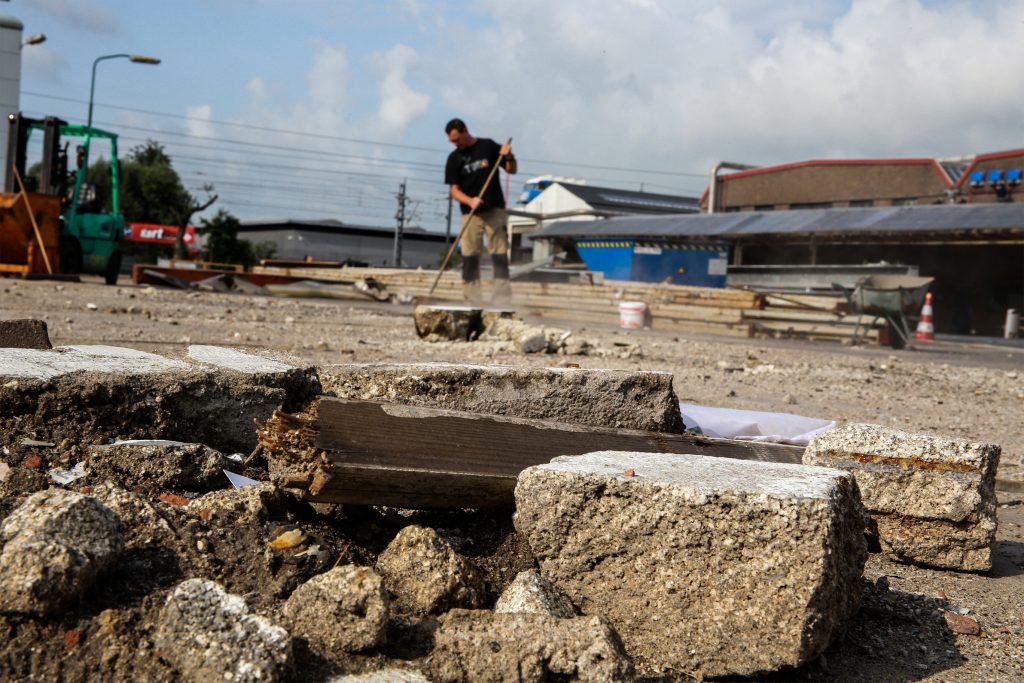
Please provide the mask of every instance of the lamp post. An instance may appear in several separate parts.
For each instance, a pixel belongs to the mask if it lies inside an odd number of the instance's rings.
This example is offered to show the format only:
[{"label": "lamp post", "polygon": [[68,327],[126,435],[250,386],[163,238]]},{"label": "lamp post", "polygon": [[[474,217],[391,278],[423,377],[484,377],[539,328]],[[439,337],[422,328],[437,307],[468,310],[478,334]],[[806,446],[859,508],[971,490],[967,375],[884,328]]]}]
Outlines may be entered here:
[{"label": "lamp post", "polygon": [[26,38],[22,42],[22,46],[29,45],[37,45],[42,43],[46,41],[46,35],[39,33],[41,34],[35,34]]},{"label": "lamp post", "polygon": [[100,61],[118,58],[126,58],[133,62],[154,65],[159,64],[161,60],[157,58],[140,55],[123,53],[100,56],[93,61],[88,113],[87,129],[90,133],[91,130],[96,73],[97,66]]}]

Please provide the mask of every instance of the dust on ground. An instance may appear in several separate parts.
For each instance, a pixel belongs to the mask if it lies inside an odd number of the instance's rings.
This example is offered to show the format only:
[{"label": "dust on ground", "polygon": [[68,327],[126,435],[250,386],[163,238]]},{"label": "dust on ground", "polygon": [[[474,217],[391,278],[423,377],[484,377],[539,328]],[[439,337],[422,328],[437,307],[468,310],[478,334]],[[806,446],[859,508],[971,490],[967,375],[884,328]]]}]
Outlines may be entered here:
[{"label": "dust on ground", "polygon": [[[907,351],[777,339],[742,340],[651,331],[625,332],[609,327],[543,321],[593,340],[596,353],[588,356],[520,355],[505,343],[427,343],[416,338],[409,307],[358,301],[299,300],[82,283],[0,280],[2,318],[36,317],[47,321],[53,345],[109,344],[180,357],[186,344],[257,347],[283,351],[315,363],[448,361],[550,366],[576,363],[586,367],[672,371],[680,401],[705,405],[788,412],[842,421],[859,421],[1002,444],[1001,480],[1024,481],[1024,349],[975,343],[938,342]],[[436,527],[455,539],[472,539],[460,549],[486,569],[490,601],[530,559],[505,515],[470,513],[421,513],[339,508],[327,513],[285,500],[261,522],[244,528],[216,518],[204,520],[164,502],[151,502],[174,532],[152,548],[137,548],[94,596],[55,620],[0,618],[0,668],[13,678],[83,680],[118,677],[154,680],[179,680],[152,649],[154,620],[169,590],[185,577],[202,576],[219,581],[271,616],[289,592],[323,564],[343,560],[369,565],[402,525],[414,522]],[[981,574],[936,571],[898,564],[872,554],[865,570],[864,605],[846,633],[823,657],[798,671],[781,673],[766,680],[902,681],[1024,680],[1024,494],[1001,491],[993,571]],[[372,670],[390,662],[415,661],[426,654],[429,638],[417,624],[395,619],[385,649],[341,663],[323,661],[300,649],[296,654],[295,680],[322,680],[335,673]],[[28,453],[12,453],[0,516],[6,516],[18,501],[48,483],[44,474],[18,465]],[[291,525],[302,527],[328,554],[306,562],[267,551],[267,540]],[[965,612],[982,624],[981,636],[954,635],[945,624],[941,610]]]}]

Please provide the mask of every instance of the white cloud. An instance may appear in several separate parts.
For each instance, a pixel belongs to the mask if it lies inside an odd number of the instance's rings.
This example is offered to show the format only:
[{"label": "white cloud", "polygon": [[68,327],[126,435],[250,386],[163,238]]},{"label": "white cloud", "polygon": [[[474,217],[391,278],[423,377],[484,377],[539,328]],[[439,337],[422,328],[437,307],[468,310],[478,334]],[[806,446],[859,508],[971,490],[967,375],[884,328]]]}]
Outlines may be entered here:
[{"label": "white cloud", "polygon": [[268,88],[265,80],[263,77],[257,76],[258,77],[251,78],[246,85],[246,89],[252,99],[260,101],[266,99],[268,95]]},{"label": "white cloud", "polygon": [[585,0],[492,2],[493,27],[479,31],[453,25],[434,53],[423,56],[445,108],[465,115],[474,131],[492,137],[515,135],[520,155],[546,159],[560,158],[619,166],[705,172],[718,159],[764,163],[833,156],[922,156],[987,151],[1020,146],[1024,70],[1015,68],[1024,44],[1024,0],[989,3],[956,2],[923,4],[920,0],[854,0],[848,7],[835,1],[807,10],[808,3],[767,3],[754,1],[628,2],[604,3],[599,13]]},{"label": "white cloud", "polygon": [[75,0],[34,0],[33,4],[35,9],[48,15],[60,22],[74,28],[81,29],[100,34],[116,34],[120,29],[120,23],[116,13],[101,6],[101,3],[96,0],[85,3]]},{"label": "white cloud", "polygon": [[429,95],[413,90],[406,82],[408,69],[417,59],[417,52],[406,45],[397,45],[386,52],[373,55],[371,60],[378,77],[379,103],[375,118],[379,136],[399,139],[403,136],[408,125],[420,118],[426,113],[430,103]]},{"label": "white cloud", "polygon": [[201,138],[215,138],[216,132],[212,120],[212,107],[207,104],[187,108],[186,112],[187,120],[186,128],[187,134]]},{"label": "white cloud", "polygon": [[68,68],[67,60],[60,54],[44,45],[24,46],[21,55],[23,72],[27,75],[47,83],[59,83]]}]

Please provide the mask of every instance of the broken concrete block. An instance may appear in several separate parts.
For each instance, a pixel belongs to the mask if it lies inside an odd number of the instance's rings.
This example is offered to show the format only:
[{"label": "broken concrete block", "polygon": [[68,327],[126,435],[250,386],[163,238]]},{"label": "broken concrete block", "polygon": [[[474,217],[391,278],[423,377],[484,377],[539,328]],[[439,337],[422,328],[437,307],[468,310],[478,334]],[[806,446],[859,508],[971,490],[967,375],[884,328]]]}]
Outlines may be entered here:
[{"label": "broken concrete block", "polygon": [[0,348],[47,349],[51,349],[52,345],[49,338],[46,321],[34,319],[18,319],[16,320],[0,320]]},{"label": "broken concrete block", "polygon": [[420,364],[362,364],[326,366],[319,371],[324,394],[350,399],[382,401],[506,416],[551,420],[602,427],[681,433],[683,425],[671,373],[557,368],[541,368],[424,363]]},{"label": "broken concrete block", "polygon": [[226,593],[218,583],[202,579],[190,579],[178,585],[168,598],[160,614],[155,640],[163,658],[182,674],[184,680],[250,682],[283,680],[291,655],[291,639],[287,631],[261,616],[251,613],[242,597]]},{"label": "broken concrete block", "polygon": [[223,487],[226,482],[222,469],[234,467],[234,463],[218,451],[201,444],[162,440],[129,440],[107,445],[92,446],[89,450],[89,474],[94,480],[111,481],[124,487],[154,495],[169,489],[188,490],[209,490]]},{"label": "broken concrete block", "polygon": [[455,607],[480,607],[485,597],[483,575],[469,560],[459,555],[434,529],[412,525],[402,529],[378,558],[376,567],[385,580],[385,585],[394,594],[396,605],[422,615],[439,613]]},{"label": "broken concrete block", "polygon": [[414,320],[417,333],[420,338],[430,342],[445,341],[468,341],[477,337],[482,329],[482,310],[478,308],[459,306],[432,306],[418,305],[414,311]]},{"label": "broken concrete block", "polygon": [[805,450],[804,463],[846,469],[854,474],[864,503],[877,527],[880,544],[887,554],[900,561],[947,569],[982,571],[991,569],[991,548],[996,532],[995,478],[1000,452],[998,445],[974,443],[959,439],[910,433],[874,425],[853,424],[832,430],[814,438]]},{"label": "broken concrete block", "polygon": [[314,369],[298,367],[290,371],[239,371],[237,357],[233,367],[226,369],[210,365],[189,363],[131,349],[102,346],[69,346],[51,350],[19,349],[0,349],[0,441],[7,445],[27,434],[59,443],[66,438],[75,444],[101,443],[113,437],[163,439],[203,443],[224,452],[249,452],[257,445],[253,420],[266,420],[278,406],[295,412],[321,391]]},{"label": "broken concrete block", "polygon": [[534,570],[527,570],[519,573],[498,599],[494,607],[494,613],[526,613],[541,614],[565,619],[576,617],[575,610],[569,598]]},{"label": "broken concrete block", "polygon": [[290,621],[293,634],[303,637],[317,653],[329,658],[340,658],[349,653],[375,647],[385,640],[389,612],[388,599],[381,577],[370,568],[351,565],[341,565],[312,578],[295,590],[284,605],[283,612]]},{"label": "broken concrete block", "polygon": [[60,489],[52,488],[33,494],[7,517],[0,528],[0,611],[8,613],[24,613],[40,616],[57,612],[62,607],[80,598],[95,582],[98,576],[116,562],[124,548],[121,521],[116,514],[94,497]]},{"label": "broken concrete block", "polygon": [[174,546],[180,539],[178,532],[168,521],[168,515],[173,513],[166,510],[159,512],[153,502],[139,495],[108,482],[93,487],[92,495],[118,515],[123,525],[123,535],[126,549],[150,548],[154,545]]},{"label": "broken concrete block", "polygon": [[651,676],[690,671],[695,676],[747,675],[799,666],[823,652],[858,607],[866,549],[863,533],[864,513],[853,477],[845,471],[799,465],[745,461],[704,456],[606,451],[559,459],[523,471],[516,486],[516,528],[532,549],[543,575],[566,594],[584,615],[602,615],[612,623],[641,674]]},{"label": "broken concrete block", "polygon": [[514,310],[510,309],[499,309],[494,308],[490,309],[483,309],[481,316],[481,323],[482,329],[486,331],[496,320],[520,320],[518,313]]},{"label": "broken concrete block", "polygon": [[495,614],[489,611],[456,609],[441,617],[435,636],[435,646],[430,659],[430,679],[442,683],[475,683],[483,681],[519,681],[523,683],[540,683],[544,681],[633,681],[632,666],[614,630],[600,616],[564,619],[538,614]]},{"label": "broken concrete block", "polygon": [[286,506],[282,493],[273,483],[265,482],[258,485],[244,487],[240,489],[226,489],[209,493],[193,500],[188,506],[189,513],[206,517],[228,520],[235,524],[244,525],[264,524],[277,514],[283,512]]},{"label": "broken concrete block", "polygon": [[495,341],[508,341],[512,342],[517,352],[524,354],[539,353],[547,352],[548,346],[544,328],[529,325],[520,320],[506,319],[496,319],[487,327],[481,336],[482,340]]}]

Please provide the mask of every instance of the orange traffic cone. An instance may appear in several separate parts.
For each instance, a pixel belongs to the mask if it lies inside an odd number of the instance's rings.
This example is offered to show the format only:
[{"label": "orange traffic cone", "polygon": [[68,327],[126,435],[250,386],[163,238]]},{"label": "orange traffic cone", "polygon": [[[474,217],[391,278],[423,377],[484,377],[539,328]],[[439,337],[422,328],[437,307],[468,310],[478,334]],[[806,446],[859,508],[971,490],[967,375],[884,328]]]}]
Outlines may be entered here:
[{"label": "orange traffic cone", "polygon": [[930,341],[935,339],[933,319],[932,299],[932,295],[929,291],[926,295],[925,302],[922,309],[919,322],[916,329],[916,339],[923,341]]}]

